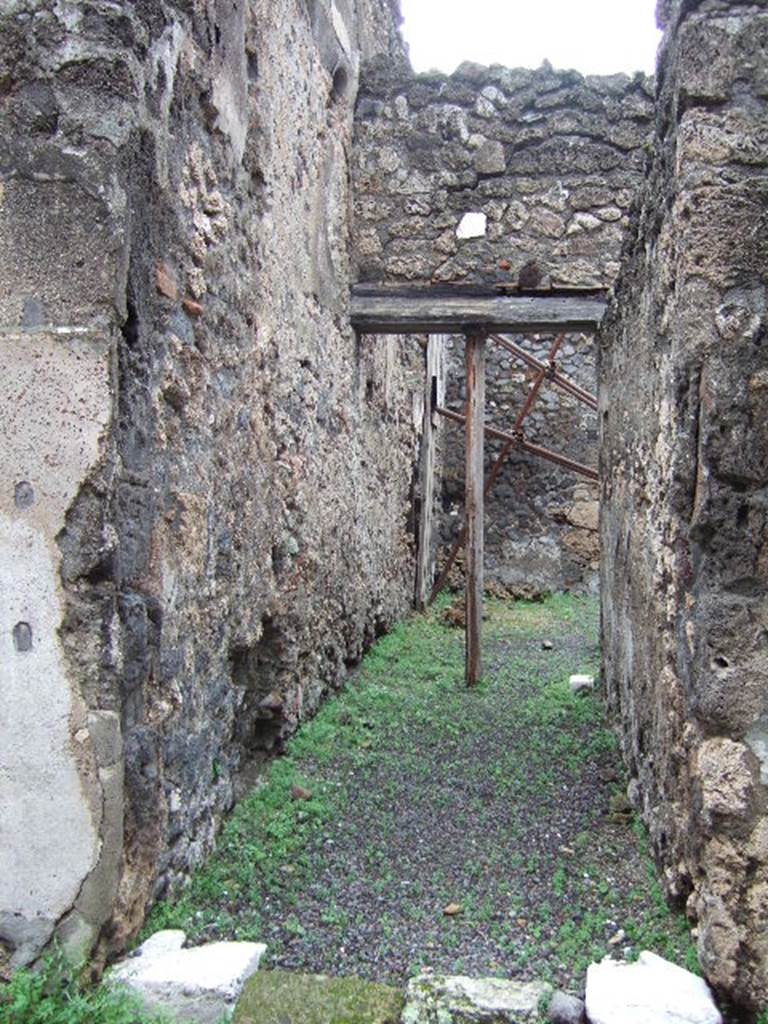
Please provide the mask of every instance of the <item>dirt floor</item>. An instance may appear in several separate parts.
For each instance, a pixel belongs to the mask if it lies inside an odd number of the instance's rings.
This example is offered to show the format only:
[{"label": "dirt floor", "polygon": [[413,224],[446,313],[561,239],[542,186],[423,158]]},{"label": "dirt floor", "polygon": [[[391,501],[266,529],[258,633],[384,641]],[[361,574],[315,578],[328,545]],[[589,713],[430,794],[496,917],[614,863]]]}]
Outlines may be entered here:
[{"label": "dirt floor", "polygon": [[598,692],[572,696],[567,680],[572,673],[598,674],[597,605],[591,598],[555,597],[541,603],[491,602],[485,628],[485,679],[470,693],[463,686],[463,634],[445,622],[445,608],[408,621],[378,643],[346,687],[307,724],[227,824],[214,857],[176,904],[160,904],[153,913],[147,931],[166,926],[184,927],[196,942],[223,936],[266,941],[270,966],[399,982],[425,966],[452,973],[546,979],[579,992],[588,962],[610,954],[627,957],[646,947],[695,970],[696,960],[684,921],[665,906],[641,830],[623,796],[625,785],[613,736],[604,720]]}]

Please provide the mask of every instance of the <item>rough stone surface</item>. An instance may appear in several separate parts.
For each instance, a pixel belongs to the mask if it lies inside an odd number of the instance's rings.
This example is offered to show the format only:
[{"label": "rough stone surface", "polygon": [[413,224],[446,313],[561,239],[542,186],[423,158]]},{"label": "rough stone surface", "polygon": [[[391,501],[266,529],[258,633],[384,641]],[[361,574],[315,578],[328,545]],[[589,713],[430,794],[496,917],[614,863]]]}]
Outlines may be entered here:
[{"label": "rough stone surface", "polygon": [[[364,67],[356,118],[354,160],[357,276],[364,282],[416,285],[492,284],[531,289],[608,286],[615,280],[631,202],[641,183],[644,149],[652,119],[651,83],[641,76],[585,77],[544,67],[536,71],[464,64],[452,75],[414,75],[407,69],[378,60]],[[598,571],[597,488],[586,480],[526,454],[512,452],[487,501],[486,578],[514,593],[595,587]],[[525,429],[529,439],[591,466],[597,463],[597,424],[594,412],[546,383]],[[508,431],[524,403],[535,374],[498,346],[487,345],[488,422]],[[460,528],[464,496],[463,436],[460,429],[448,425],[439,530],[443,545],[449,545]],[[596,391],[594,342],[587,336],[568,337],[558,356],[559,369],[592,394]],[[463,342],[453,341],[448,350],[447,401],[455,409],[464,401]],[[552,338],[514,339],[540,359],[546,358]],[[586,504],[595,511],[590,522],[580,521],[578,510]],[[466,231],[482,214],[485,230]],[[488,462],[502,444],[488,443]]]},{"label": "rough stone surface", "polygon": [[[357,277],[368,283],[497,283],[530,287],[611,285],[615,279],[628,212],[642,177],[644,146],[653,120],[652,83],[643,76],[588,77],[544,66],[535,71],[463,64],[450,76],[434,73],[414,75],[408,67],[379,57],[364,66],[356,116],[354,157]],[[468,213],[484,213],[488,229],[482,236],[457,239],[455,230]]]},{"label": "rough stone surface", "polygon": [[531,982],[525,983],[496,978],[471,978],[459,976],[454,977],[429,974],[422,974],[409,981],[406,992],[406,1004],[402,1016],[402,1024],[522,1024],[538,1020],[539,1006],[551,992],[551,987],[545,983]]},{"label": "rough stone surface", "polygon": [[261,971],[254,975],[246,984],[235,1011],[233,1024],[304,1024],[400,1024],[400,1016],[404,1001],[402,993],[397,989],[351,977],[339,978],[274,971]]},{"label": "rough stone surface", "polygon": [[600,415],[602,450],[601,522],[604,668],[609,703],[621,726],[637,805],[648,826],[669,894],[683,904],[697,927],[700,962],[711,985],[743,1004],[762,1009],[768,1002],[766,791],[764,771],[768,677],[766,598],[768,591],[765,491],[768,480],[768,350],[765,345],[768,274],[767,104],[768,16],[763,4],[665,3],[667,30],[661,57],[656,134],[644,192],[638,208],[615,303],[603,334],[600,357]]},{"label": "rough stone surface", "polygon": [[588,968],[586,990],[586,1011],[590,1024],[721,1024],[722,1017],[704,980],[650,952],[641,953],[636,963],[629,964],[618,962],[609,958]]},{"label": "rough stone surface", "polygon": [[266,949],[266,945],[246,942],[219,942],[188,949],[181,948],[185,938],[183,931],[158,932],[138,948],[135,955],[116,965],[109,972],[109,983],[127,987],[149,1008],[162,1010],[183,1024],[218,1024],[222,1017],[232,1011],[246,981],[257,969]]},{"label": "rough stone surface", "polygon": [[585,1005],[584,1000],[562,991],[556,991],[549,1003],[547,1010],[547,1018],[551,1024],[582,1024],[585,1020]]},{"label": "rough stone surface", "polygon": [[361,59],[401,52],[391,0],[174,2],[48,4],[16,0],[0,12],[0,384],[6,441],[0,453],[0,801],[8,817],[0,846],[0,960],[31,961],[54,933],[80,953],[100,935],[99,956],[121,948],[138,928],[150,899],[176,885],[204,856],[246,770],[284,739],[409,604],[413,588],[413,471],[420,434],[423,354],[412,341],[357,340],[348,325],[352,114]]}]

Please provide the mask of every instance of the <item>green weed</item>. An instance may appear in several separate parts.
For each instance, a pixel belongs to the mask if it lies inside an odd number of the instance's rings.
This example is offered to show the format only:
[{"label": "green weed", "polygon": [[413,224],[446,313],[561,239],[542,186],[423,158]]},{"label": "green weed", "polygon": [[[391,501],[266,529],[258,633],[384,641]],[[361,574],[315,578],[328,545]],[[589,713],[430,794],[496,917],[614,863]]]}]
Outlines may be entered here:
[{"label": "green weed", "polygon": [[78,971],[70,965],[59,952],[48,957],[39,970],[17,970],[8,984],[0,985],[0,1019],[5,1024],[171,1024],[163,1014],[146,1012],[134,996],[124,990],[104,984],[89,988],[81,984]]}]

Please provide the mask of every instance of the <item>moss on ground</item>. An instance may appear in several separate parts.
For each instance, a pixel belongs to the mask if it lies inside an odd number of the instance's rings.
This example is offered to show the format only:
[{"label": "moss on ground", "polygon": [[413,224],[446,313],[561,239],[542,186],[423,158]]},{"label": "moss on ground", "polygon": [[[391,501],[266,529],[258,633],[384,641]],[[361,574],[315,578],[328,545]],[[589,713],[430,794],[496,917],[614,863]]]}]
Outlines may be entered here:
[{"label": "moss on ground", "polygon": [[404,996],[400,990],[352,977],[338,978],[273,971],[259,971],[248,980],[235,1010],[233,1024],[284,1024],[289,1021],[293,1024],[398,1024],[404,1003]]},{"label": "moss on ground", "polygon": [[[425,965],[446,973],[540,978],[579,988],[588,962],[611,953],[630,956],[647,947],[691,969],[697,962],[684,921],[667,908],[639,828],[611,813],[611,800],[625,788],[615,743],[597,696],[575,697],[567,688],[570,673],[598,673],[597,603],[592,599],[557,596],[540,603],[488,602],[484,682],[470,693],[463,685],[463,634],[443,624],[441,609],[407,620],[374,646],[345,690],[327,702],[290,743],[287,754],[272,764],[263,781],[237,808],[221,833],[216,853],[177,900],[157,905],[145,930],[180,926],[195,940],[230,938],[265,941],[272,966],[398,982]],[[295,785],[311,792],[311,799],[292,799]],[[454,916],[442,913],[450,902],[461,908]]]}]

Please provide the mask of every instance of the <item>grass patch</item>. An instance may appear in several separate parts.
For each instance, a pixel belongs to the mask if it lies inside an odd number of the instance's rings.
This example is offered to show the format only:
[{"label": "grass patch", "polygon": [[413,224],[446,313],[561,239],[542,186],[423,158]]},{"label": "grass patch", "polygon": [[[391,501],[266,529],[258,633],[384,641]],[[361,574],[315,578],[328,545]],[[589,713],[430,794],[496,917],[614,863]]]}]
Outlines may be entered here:
[{"label": "grass patch", "polygon": [[[221,833],[215,854],[177,899],[155,906],[144,933],[164,927],[182,927],[193,941],[220,937],[265,941],[272,966],[332,974],[353,973],[378,981],[401,981],[424,965],[451,972],[459,961],[467,973],[545,978],[561,985],[579,985],[588,962],[614,952],[631,956],[647,947],[687,967],[696,959],[686,928],[665,906],[645,847],[631,827],[611,822],[610,796],[625,786],[614,738],[597,695],[574,696],[567,687],[569,674],[599,672],[596,600],[559,595],[538,603],[489,601],[485,628],[485,674],[481,685],[469,692],[464,685],[463,633],[444,624],[442,604],[429,614],[408,619],[374,646],[345,690],[325,703],[313,720],[305,724],[259,786],[236,809]],[[291,798],[296,785],[312,793],[309,800]],[[462,912],[446,918],[442,908],[458,902]],[[619,945],[608,941],[620,928],[625,934]]]},{"label": "grass patch", "polygon": [[9,983],[0,986],[0,1020],[5,1024],[172,1024],[165,1015],[147,1012],[133,996],[124,990],[103,985],[87,988],[81,984],[77,971],[58,953],[48,957],[39,971],[18,970]]}]

